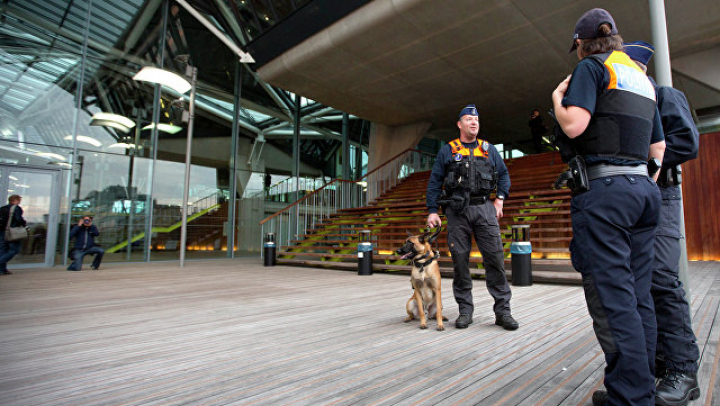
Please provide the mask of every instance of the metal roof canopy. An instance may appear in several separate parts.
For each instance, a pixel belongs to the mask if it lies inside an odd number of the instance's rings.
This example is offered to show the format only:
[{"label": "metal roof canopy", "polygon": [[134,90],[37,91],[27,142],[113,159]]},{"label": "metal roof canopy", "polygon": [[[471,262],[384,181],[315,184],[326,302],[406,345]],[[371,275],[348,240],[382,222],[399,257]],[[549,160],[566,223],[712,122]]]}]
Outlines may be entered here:
[{"label": "metal roof canopy", "polygon": [[[527,0],[480,2],[473,0],[459,0],[451,3],[428,0],[374,0],[304,41],[258,69],[259,76],[270,84],[289,90],[366,119],[388,125],[401,125],[419,122],[432,122],[431,135],[445,140],[456,134],[456,117],[461,108],[468,103],[475,103],[480,111],[483,136],[497,143],[506,142],[521,143],[530,140],[528,117],[533,108],[545,113],[551,106],[550,95],[559,82],[572,71],[577,62],[576,54],[568,54],[575,22],[583,12],[599,5],[593,1],[552,0],[540,2]],[[665,2],[674,87],[686,92],[694,111],[720,106],[720,78],[716,69],[720,53],[720,3],[709,0],[669,0]],[[603,1],[601,5],[613,15],[622,37],[627,41],[644,40],[652,43],[648,1]],[[650,74],[654,72],[651,61]]]}]

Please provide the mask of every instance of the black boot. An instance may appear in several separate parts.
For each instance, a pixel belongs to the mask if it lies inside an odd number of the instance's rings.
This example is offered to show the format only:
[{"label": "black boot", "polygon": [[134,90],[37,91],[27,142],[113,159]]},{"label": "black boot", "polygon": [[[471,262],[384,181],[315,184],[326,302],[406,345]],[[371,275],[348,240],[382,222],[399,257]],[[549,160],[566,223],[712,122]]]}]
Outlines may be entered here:
[{"label": "black boot", "polygon": [[468,327],[468,325],[473,323],[472,316],[473,315],[464,314],[460,314],[458,318],[456,320],[455,324],[457,329],[463,329]]},{"label": "black boot", "polygon": [[700,397],[700,391],[695,373],[685,373],[672,369],[668,369],[657,385],[656,398],[656,405],[667,406],[686,406],[690,400],[694,400]]},{"label": "black boot", "polygon": [[594,392],[592,396],[592,400],[593,406],[603,406],[607,404],[608,400],[608,396],[607,391],[603,390],[598,390]]}]

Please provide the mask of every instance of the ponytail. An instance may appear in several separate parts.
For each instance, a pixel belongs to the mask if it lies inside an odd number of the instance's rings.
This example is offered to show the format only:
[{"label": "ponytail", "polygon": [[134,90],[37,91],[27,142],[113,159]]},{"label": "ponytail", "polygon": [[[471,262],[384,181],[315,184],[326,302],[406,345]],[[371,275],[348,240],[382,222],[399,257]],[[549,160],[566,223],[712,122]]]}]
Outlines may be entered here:
[{"label": "ponytail", "polygon": [[596,38],[581,40],[581,55],[584,57],[589,55],[598,54],[614,51],[623,51],[623,41],[619,34],[615,35],[610,35],[612,28],[610,23],[603,23],[598,28],[597,33],[598,37]]}]

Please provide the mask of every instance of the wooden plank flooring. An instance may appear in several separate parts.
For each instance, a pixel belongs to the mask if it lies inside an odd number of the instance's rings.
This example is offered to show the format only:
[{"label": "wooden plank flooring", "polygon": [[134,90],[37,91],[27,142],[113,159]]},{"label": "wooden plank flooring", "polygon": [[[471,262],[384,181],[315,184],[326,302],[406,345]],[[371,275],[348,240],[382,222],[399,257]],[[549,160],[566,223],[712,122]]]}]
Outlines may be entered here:
[{"label": "wooden plank flooring", "polygon": [[[14,275],[0,277],[0,405],[416,405],[591,405],[590,394],[602,384],[603,355],[595,339],[581,287],[543,284],[513,288],[513,314],[522,326],[512,333],[493,325],[492,301],[482,281],[475,281],[475,321],[466,331],[453,328],[458,309],[452,297],[450,278],[443,280],[445,314],[450,318],[445,331],[436,331],[432,320],[427,330],[419,330],[419,322],[403,323],[405,303],[411,293],[408,276],[382,274],[359,276],[354,272],[281,266],[266,269],[255,259],[190,262],[184,270],[175,263],[109,264],[100,271],[66,272],[59,268],[16,271]],[[690,405],[720,405],[720,350],[720,262],[692,262],[691,266],[693,322],[701,352],[700,377],[702,396]]]}]

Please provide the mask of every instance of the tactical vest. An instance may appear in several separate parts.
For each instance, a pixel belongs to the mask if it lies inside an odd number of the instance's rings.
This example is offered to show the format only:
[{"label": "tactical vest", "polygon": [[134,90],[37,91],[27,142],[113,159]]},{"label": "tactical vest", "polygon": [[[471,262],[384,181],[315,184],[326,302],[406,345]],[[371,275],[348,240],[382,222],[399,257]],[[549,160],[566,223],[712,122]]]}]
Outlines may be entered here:
[{"label": "tactical vest", "polygon": [[647,160],[655,113],[656,97],[654,88],[644,72],[623,52],[615,51],[608,53],[588,56],[601,62],[610,73],[610,83],[597,99],[595,111],[585,131],[571,142],[579,155],[592,155],[633,160]]},{"label": "tactical vest", "polygon": [[464,146],[458,138],[449,143],[451,147],[452,155],[452,160],[446,168],[445,189],[449,194],[457,190],[469,191],[471,196],[487,195],[496,188],[497,180],[497,175],[491,162],[488,157],[488,151],[489,147],[487,142],[478,139],[478,147],[472,149],[472,156],[470,149]]}]

